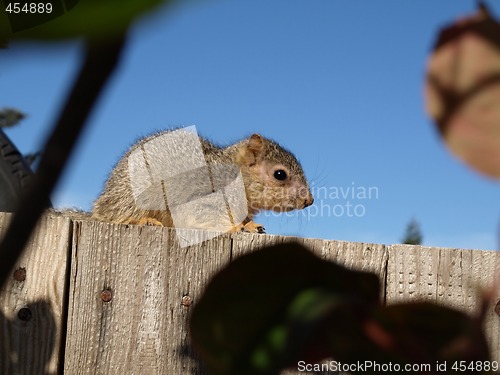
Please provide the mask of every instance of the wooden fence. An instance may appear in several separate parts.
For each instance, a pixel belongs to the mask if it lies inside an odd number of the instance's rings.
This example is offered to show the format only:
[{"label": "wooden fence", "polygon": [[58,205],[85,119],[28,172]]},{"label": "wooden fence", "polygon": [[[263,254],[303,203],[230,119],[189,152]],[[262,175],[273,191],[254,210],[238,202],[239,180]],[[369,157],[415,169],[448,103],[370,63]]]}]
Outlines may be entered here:
[{"label": "wooden fence", "polygon": [[[43,217],[36,232],[6,285],[0,292],[0,374],[101,374],[105,375],[158,374],[204,374],[204,370],[193,357],[188,340],[187,323],[190,307],[201,295],[203,287],[212,274],[235,257],[262,246],[287,241],[290,237],[246,234],[227,234],[188,248],[180,248],[174,232],[167,228],[131,226],[72,220],[66,217],[50,214]],[[367,244],[328,240],[298,239],[322,257],[355,269],[373,271],[381,277],[386,303],[424,299],[434,301],[473,313],[478,305],[478,289],[491,286],[495,276],[500,274],[500,252],[422,247],[423,246]],[[494,311],[500,296],[498,289],[487,314],[485,329],[493,359],[500,362],[500,316]],[[10,215],[0,214],[0,234],[5,232]]]}]

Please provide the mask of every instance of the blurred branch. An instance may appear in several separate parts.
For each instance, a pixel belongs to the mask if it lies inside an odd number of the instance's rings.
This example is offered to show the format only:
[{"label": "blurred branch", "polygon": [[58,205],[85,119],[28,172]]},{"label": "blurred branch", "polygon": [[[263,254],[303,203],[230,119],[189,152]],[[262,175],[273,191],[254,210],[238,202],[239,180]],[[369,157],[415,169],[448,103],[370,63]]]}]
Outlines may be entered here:
[{"label": "blurred branch", "polygon": [[98,43],[94,41],[88,42],[85,47],[84,63],[52,133],[46,143],[37,173],[33,182],[21,200],[18,208],[0,245],[0,285],[3,285],[21,253],[46,206],[52,191],[58,180],[83,127],[101,91],[118,63],[122,51],[125,44],[125,36],[123,35],[118,38]]}]

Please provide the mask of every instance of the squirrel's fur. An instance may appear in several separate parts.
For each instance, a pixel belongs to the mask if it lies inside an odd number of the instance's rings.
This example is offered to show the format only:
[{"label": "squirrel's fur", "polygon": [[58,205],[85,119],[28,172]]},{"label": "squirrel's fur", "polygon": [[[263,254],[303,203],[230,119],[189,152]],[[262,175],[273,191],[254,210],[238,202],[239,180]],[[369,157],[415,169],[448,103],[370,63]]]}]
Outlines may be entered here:
[{"label": "squirrel's fur", "polygon": [[[174,148],[178,145],[171,144],[154,146],[154,141],[171,131],[164,131],[145,138],[137,142],[120,160],[110,175],[99,198],[95,201],[92,212],[92,218],[99,220],[118,223],[163,225],[174,226],[170,205],[173,195],[176,202],[196,202],[183,208],[179,213],[183,217],[182,226],[191,228],[239,231],[263,232],[263,227],[251,221],[254,215],[261,210],[287,211],[305,208],[313,203],[313,198],[301,167],[294,155],[275,142],[257,134],[225,148],[216,146],[200,136],[201,147],[209,170],[226,165],[233,166],[233,171],[227,168],[229,174],[239,170],[243,180],[248,216],[241,222],[234,222],[232,217],[227,215],[228,210],[227,203],[207,215],[204,207],[197,203],[196,198],[202,195],[201,190],[206,191],[208,186],[191,186],[202,180],[195,176],[196,172],[181,174],[176,179],[177,188],[168,196],[163,185],[163,194],[157,190],[145,190],[140,198],[146,205],[137,204],[137,197],[134,193],[131,185],[129,159],[134,151],[144,150],[144,145],[153,144],[150,155],[158,155],[165,147]],[[166,201],[166,209],[151,209],[151,207],[160,207]],[[217,190],[212,185],[207,191],[213,192]],[[191,166],[185,165],[185,171]]]}]

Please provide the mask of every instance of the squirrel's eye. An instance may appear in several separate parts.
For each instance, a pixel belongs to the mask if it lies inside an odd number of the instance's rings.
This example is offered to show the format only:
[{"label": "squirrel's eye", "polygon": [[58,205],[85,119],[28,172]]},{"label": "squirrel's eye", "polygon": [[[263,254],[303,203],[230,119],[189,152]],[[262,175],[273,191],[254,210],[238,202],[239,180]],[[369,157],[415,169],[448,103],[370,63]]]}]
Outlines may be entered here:
[{"label": "squirrel's eye", "polygon": [[287,173],[283,170],[279,169],[274,172],[274,177],[278,180],[282,181],[286,179],[287,177]]}]

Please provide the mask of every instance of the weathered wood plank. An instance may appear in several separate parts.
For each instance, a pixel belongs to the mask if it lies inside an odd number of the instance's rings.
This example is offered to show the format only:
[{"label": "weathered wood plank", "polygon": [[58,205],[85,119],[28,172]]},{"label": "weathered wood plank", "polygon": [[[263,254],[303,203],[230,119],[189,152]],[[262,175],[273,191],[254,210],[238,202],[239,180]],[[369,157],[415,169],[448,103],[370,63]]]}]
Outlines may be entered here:
[{"label": "weathered wood plank", "polygon": [[309,239],[300,239],[300,241],[317,253],[324,259],[332,261],[351,269],[355,270],[375,273],[379,277],[381,284],[381,292],[384,292],[385,288],[386,270],[388,255],[385,245],[356,242],[352,242],[329,240]]},{"label": "weathered wood plank", "polygon": [[[405,245],[388,245],[389,257],[387,272],[387,303],[397,303],[415,300],[426,300],[453,307],[473,315],[478,313],[480,302],[481,292],[492,289],[496,275],[500,275],[500,252],[496,251],[466,250]],[[495,304],[500,300],[500,289],[493,292],[493,300],[487,311],[485,326],[485,333],[488,339],[491,353],[494,360],[500,361],[500,317],[495,314],[494,309]]]},{"label": "weathered wood plank", "polygon": [[272,235],[252,234],[245,234],[237,234],[233,242],[233,258],[266,246],[293,241],[300,243],[307,247],[314,253],[324,259],[336,262],[348,268],[363,271],[374,272],[381,278],[382,284],[385,279],[386,265],[388,256],[385,245],[330,240],[312,239]]},{"label": "weathered wood plank", "polygon": [[[349,268],[374,272],[380,276],[388,303],[425,299],[448,305],[473,314],[477,311],[479,290],[490,287],[496,275],[500,275],[500,252],[434,248],[403,245],[390,246],[262,235],[242,234],[224,235],[188,248],[182,248],[173,230],[166,228],[131,226],[79,221],[73,223],[67,218],[47,214],[42,220],[25,253],[16,267],[26,269],[26,281],[16,281],[13,277],[0,295],[0,374],[55,373],[63,363],[59,355],[64,352],[64,374],[206,374],[193,357],[189,345],[187,323],[191,304],[196,302],[210,276],[233,258],[267,245],[293,240],[303,243],[322,258],[335,261]],[[494,306],[500,298],[500,291],[496,290],[486,318],[485,330],[494,360],[500,360],[500,318],[494,313]],[[0,235],[4,232],[9,215],[1,214],[0,219]],[[182,233],[192,238],[203,235],[194,231]],[[111,292],[110,302],[104,302],[107,296],[101,294],[105,289]],[[71,260],[71,272],[67,267]],[[69,283],[69,297],[66,289]],[[68,319],[65,325],[66,309]]]},{"label": "weathered wood plank", "polygon": [[[188,341],[187,318],[190,308],[187,304],[196,302],[209,276],[230,260],[230,237],[226,235],[188,248],[180,248],[173,229],[161,228],[115,225],[83,221],[75,222],[68,321],[68,330],[65,361],[65,374],[101,374],[105,375],[142,374],[179,374],[204,373],[192,359]],[[109,290],[113,298],[108,302],[102,302],[101,295],[102,290]]]},{"label": "weathered wood plank", "polygon": [[293,237],[289,237],[283,236],[262,234],[246,233],[234,233],[232,239],[233,237],[232,252],[232,260],[242,255],[256,250],[266,246],[270,246],[282,243],[296,239]]},{"label": "weathered wood plank", "polygon": [[[43,217],[22,256],[16,264],[15,269],[24,270],[9,278],[0,295],[0,373],[12,375],[23,374],[55,374],[60,364],[59,355],[64,326],[65,312],[65,302],[67,271],[67,258],[70,240],[71,224],[70,219],[50,214]],[[10,215],[3,212],[0,216],[0,233],[5,234]]]}]

